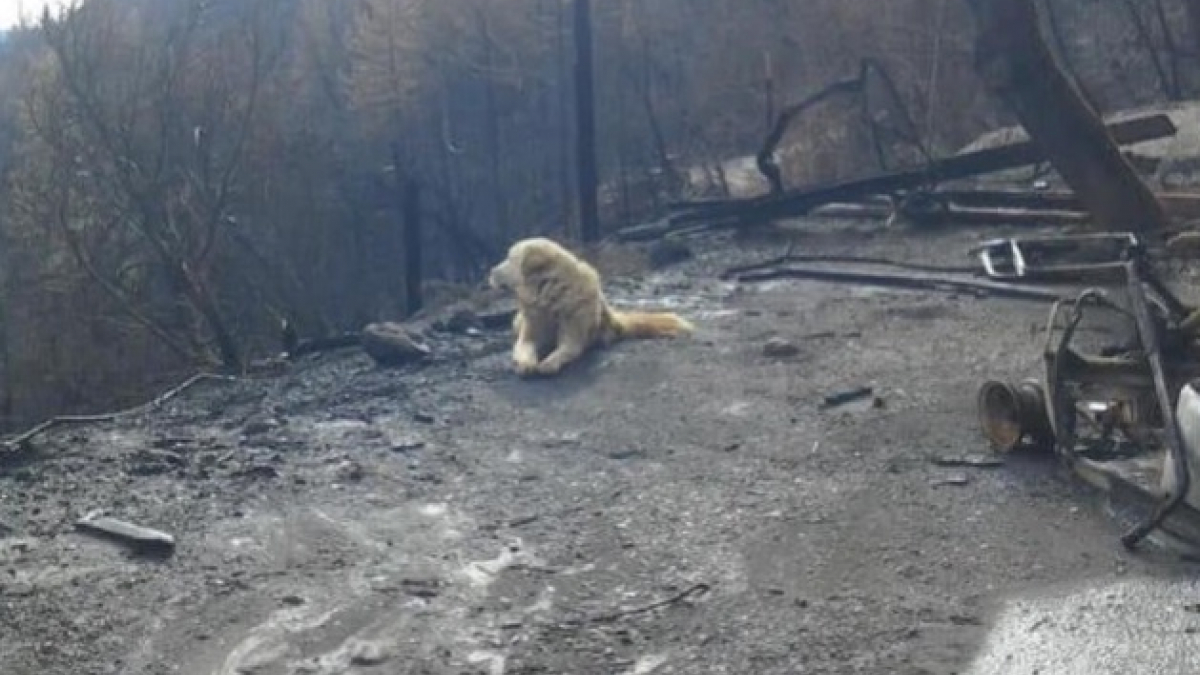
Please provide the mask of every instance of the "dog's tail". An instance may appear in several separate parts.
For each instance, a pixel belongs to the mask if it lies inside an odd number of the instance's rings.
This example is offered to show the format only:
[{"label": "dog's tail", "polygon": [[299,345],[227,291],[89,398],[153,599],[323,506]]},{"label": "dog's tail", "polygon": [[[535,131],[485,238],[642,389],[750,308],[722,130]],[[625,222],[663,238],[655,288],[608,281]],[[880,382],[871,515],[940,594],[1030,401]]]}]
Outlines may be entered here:
[{"label": "dog's tail", "polygon": [[610,310],[612,328],[616,338],[623,339],[678,337],[693,332],[694,326],[685,319],[673,313],[663,312],[619,311]]}]

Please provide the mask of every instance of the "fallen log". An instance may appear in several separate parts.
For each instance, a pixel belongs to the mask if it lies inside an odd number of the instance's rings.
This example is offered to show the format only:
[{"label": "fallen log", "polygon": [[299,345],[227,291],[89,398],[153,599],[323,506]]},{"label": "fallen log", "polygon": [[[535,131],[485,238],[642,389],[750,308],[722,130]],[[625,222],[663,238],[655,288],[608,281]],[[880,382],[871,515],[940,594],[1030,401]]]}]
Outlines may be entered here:
[{"label": "fallen log", "polygon": [[[1033,164],[1042,160],[1042,152],[1031,140],[972,152],[931,162],[922,168],[888,173],[753,198],[676,204],[676,212],[661,221],[624,229],[617,233],[617,240],[628,241],[646,240],[685,228],[701,224],[712,227],[745,225],[781,218],[802,216],[819,206],[912,189],[925,185]],[[1161,113],[1110,124],[1107,128],[1117,143],[1124,145],[1171,136],[1178,130],[1168,115]]]}]

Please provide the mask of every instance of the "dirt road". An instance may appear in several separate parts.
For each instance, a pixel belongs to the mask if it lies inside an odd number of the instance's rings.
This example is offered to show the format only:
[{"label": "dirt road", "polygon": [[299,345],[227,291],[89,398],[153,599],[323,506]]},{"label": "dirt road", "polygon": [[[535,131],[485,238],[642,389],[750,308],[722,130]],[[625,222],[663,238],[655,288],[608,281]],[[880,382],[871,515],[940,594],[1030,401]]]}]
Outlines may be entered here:
[{"label": "dirt road", "polygon": [[[202,385],[143,419],[54,431],[36,441],[34,451],[0,463],[0,671],[11,675],[383,673],[475,674],[1091,673],[1179,672],[1200,646],[1197,588],[1188,571],[1155,554],[1127,555],[1115,541],[1121,530],[1092,494],[1075,489],[1051,460],[1021,455],[993,468],[941,467],[930,459],[987,451],[974,423],[974,394],[982,379],[1035,373],[1044,307],[1020,302],[793,282],[737,288],[714,280],[721,266],[768,255],[771,247],[713,246],[699,259],[641,281],[613,283],[617,303],[652,299],[674,305],[701,327],[692,340],[619,344],[554,381],[520,382],[509,373],[504,333],[439,337],[437,361],[414,370],[382,370],[355,353],[307,361],[279,379]],[[837,232],[802,238],[806,252],[870,253],[911,260],[953,260],[982,235]],[[73,521],[94,509],[175,534],[179,549],[168,561],[139,559],[74,532]],[[872,386],[874,398],[825,411],[823,395]],[[772,336],[795,345],[793,356],[763,355]]]}]

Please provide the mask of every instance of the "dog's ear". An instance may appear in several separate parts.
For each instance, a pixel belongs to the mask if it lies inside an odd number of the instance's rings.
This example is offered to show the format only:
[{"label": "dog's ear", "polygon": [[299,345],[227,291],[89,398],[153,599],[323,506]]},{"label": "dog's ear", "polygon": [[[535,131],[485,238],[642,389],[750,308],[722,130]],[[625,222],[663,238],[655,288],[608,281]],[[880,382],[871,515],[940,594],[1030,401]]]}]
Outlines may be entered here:
[{"label": "dog's ear", "polygon": [[524,249],[519,257],[519,268],[522,277],[526,279],[534,278],[544,273],[552,266],[553,260],[553,255],[549,252],[536,246],[532,246]]}]

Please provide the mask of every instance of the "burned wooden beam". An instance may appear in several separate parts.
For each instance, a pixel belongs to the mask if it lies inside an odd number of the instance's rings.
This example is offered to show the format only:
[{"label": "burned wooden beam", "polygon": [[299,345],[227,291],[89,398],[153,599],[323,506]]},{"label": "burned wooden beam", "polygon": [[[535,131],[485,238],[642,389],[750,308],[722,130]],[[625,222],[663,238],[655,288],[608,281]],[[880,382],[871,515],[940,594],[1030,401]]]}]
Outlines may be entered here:
[{"label": "burned wooden beam", "polygon": [[[1043,153],[1033,141],[1023,141],[1007,145],[970,152],[931,162],[923,168],[888,173],[785,192],[781,194],[742,199],[676,203],[672,205],[673,214],[658,221],[622,229],[616,236],[621,241],[648,241],[669,233],[702,225],[706,228],[731,227],[782,218],[802,216],[820,206],[913,189],[924,185],[1018,167],[1042,161]],[[1177,128],[1167,114],[1159,113],[1113,123],[1106,127],[1117,144],[1126,145],[1175,135]]]},{"label": "burned wooden beam", "polygon": [[1062,68],[1043,38],[1036,0],[967,0],[976,20],[975,68],[989,91],[1010,109],[1049,162],[1083,202],[1099,227],[1110,231],[1161,232],[1167,228],[1166,213],[1118,147],[1120,143]]},{"label": "burned wooden beam", "polygon": [[[968,177],[1027,165],[1043,160],[1043,153],[1033,141],[1025,141],[998,147],[976,151],[934,161],[919,169],[895,172],[788,192],[781,195],[715,203],[711,205],[700,204],[671,216],[672,225],[682,225],[733,217],[758,221],[803,215],[820,205],[909,189],[932,183]],[[1178,130],[1167,114],[1155,114],[1111,124],[1107,128],[1117,143],[1124,145],[1173,135]]]}]

